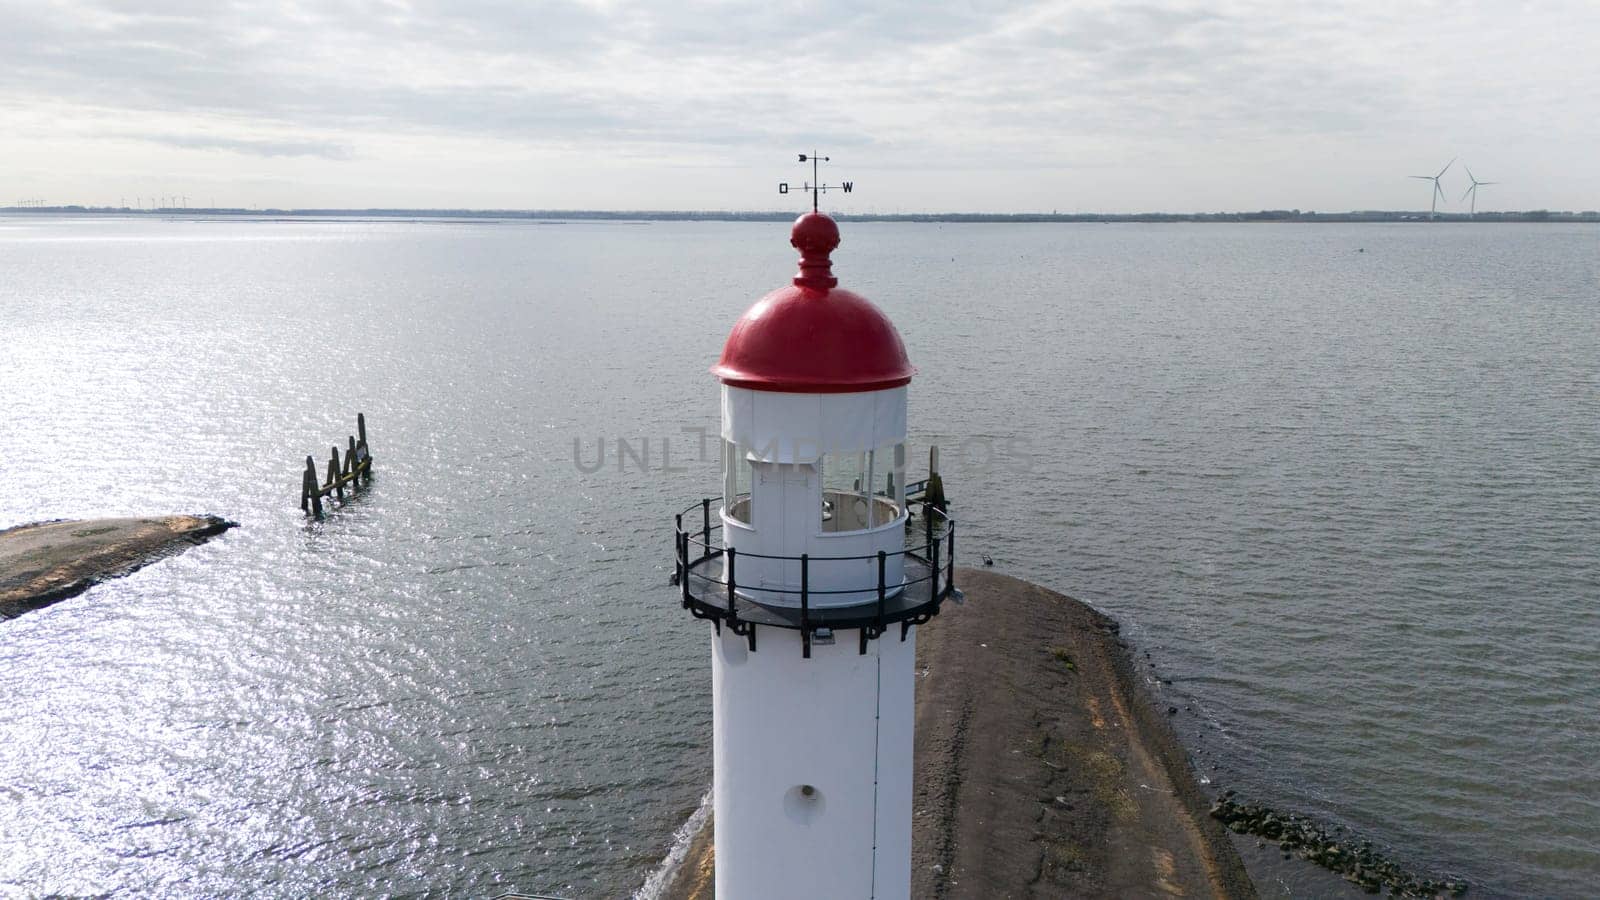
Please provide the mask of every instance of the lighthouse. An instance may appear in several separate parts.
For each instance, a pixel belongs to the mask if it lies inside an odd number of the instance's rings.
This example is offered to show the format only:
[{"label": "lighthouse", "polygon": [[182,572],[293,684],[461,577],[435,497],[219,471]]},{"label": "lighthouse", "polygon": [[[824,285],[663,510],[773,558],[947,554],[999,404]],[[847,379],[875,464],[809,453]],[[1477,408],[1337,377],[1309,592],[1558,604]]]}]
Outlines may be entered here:
[{"label": "lighthouse", "polygon": [[713,373],[721,384],[722,495],[694,503],[677,516],[675,569],[684,609],[710,622],[713,711],[715,890],[721,900],[908,898],[910,887],[916,626],[928,621],[953,595],[954,524],[937,508],[909,510],[906,497],[907,393],[914,371],[899,333],[885,314],[865,298],[839,287],[830,257],[841,241],[836,221],[815,211],[796,219],[790,237],[801,258],[792,282],[760,298],[733,326]]}]

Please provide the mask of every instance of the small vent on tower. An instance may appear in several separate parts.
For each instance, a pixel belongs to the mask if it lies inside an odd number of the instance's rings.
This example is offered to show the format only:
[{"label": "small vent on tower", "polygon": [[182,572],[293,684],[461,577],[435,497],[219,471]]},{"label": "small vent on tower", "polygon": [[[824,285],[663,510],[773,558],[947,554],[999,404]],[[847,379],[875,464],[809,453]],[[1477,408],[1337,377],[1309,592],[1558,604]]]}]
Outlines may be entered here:
[{"label": "small vent on tower", "polygon": [[783,804],[786,816],[796,824],[810,825],[820,816],[825,805],[824,797],[821,791],[811,784],[801,784],[791,788],[785,794]]}]

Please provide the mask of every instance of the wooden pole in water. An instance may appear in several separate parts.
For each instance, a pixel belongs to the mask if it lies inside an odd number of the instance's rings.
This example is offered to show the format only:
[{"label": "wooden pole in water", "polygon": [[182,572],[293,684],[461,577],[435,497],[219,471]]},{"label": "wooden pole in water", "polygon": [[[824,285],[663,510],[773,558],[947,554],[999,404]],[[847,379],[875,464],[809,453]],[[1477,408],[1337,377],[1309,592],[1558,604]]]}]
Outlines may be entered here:
[{"label": "wooden pole in water", "polygon": [[371,476],[371,453],[367,436],[364,413],[358,413],[358,435],[357,446],[361,449],[360,458],[361,467],[364,482],[370,482]]},{"label": "wooden pole in water", "polygon": [[306,459],[306,471],[305,476],[307,488],[309,492],[313,515],[320,519],[323,515],[322,510],[321,497],[317,479],[314,460],[309,454]]},{"label": "wooden pole in water", "polygon": [[343,484],[339,477],[339,452],[336,445],[331,450],[331,455],[328,472],[328,481],[335,489],[338,500],[344,500]]}]

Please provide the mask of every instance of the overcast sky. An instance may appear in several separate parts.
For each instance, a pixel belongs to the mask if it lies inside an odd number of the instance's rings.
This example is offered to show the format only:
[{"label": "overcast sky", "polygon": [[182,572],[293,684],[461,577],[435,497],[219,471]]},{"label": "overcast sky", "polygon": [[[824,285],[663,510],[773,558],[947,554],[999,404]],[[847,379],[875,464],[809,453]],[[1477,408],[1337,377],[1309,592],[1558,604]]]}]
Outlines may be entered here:
[{"label": "overcast sky", "polygon": [[637,3],[516,0],[143,0],[0,0],[0,205],[25,197],[91,205],[186,193],[190,206],[757,209],[797,207],[775,185],[807,179],[794,154],[814,146],[835,158],[825,180],[852,179],[857,191],[826,204],[845,211],[1086,211],[1427,208],[1429,185],[1404,176],[1434,172],[1459,155],[1444,181],[1449,210],[1465,210],[1466,166],[1483,182],[1480,209],[1600,209],[1600,4],[1589,2],[1318,3],[892,2]]}]

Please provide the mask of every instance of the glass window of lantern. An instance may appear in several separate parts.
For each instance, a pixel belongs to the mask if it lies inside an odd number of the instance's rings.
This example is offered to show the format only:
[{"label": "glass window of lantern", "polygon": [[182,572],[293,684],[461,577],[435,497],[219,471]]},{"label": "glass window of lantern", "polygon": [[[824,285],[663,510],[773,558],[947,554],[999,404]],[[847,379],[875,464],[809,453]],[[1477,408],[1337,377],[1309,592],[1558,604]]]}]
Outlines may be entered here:
[{"label": "glass window of lantern", "polygon": [[873,468],[876,479],[872,493],[875,499],[872,517],[874,525],[886,524],[899,516],[905,509],[905,474],[906,448],[902,442],[879,447],[872,455]]},{"label": "glass window of lantern", "polygon": [[723,441],[724,480],[723,509],[729,518],[744,524],[753,524],[753,464],[749,459],[745,448],[732,442]]},{"label": "glass window of lantern", "polygon": [[857,451],[825,453],[820,459],[822,486],[822,529],[824,533],[846,532],[867,528],[871,513],[866,497],[870,491],[870,453]]}]

